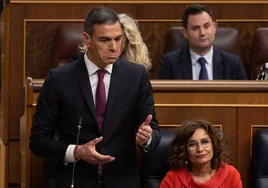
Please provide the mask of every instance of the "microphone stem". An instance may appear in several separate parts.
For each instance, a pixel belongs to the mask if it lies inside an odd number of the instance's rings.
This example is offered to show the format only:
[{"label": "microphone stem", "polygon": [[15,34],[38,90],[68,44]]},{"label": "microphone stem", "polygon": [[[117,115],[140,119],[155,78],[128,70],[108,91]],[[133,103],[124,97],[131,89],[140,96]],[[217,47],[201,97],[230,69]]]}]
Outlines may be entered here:
[{"label": "microphone stem", "polygon": [[76,158],[76,150],[79,142],[80,132],[82,121],[82,117],[80,117],[79,121],[79,125],[76,127],[78,128],[77,133],[77,137],[76,144],[74,150],[74,159],[72,173],[72,179],[71,183],[70,188],[74,188],[75,171],[75,167],[77,159]]}]

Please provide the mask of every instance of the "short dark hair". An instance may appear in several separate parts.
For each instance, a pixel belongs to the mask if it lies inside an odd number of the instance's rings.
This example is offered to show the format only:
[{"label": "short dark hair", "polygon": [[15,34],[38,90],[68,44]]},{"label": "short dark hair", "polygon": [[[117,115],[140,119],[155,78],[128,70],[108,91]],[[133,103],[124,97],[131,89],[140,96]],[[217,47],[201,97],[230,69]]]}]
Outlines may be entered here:
[{"label": "short dark hair", "polygon": [[214,18],[213,17],[212,11],[207,7],[203,5],[197,4],[195,5],[191,5],[187,7],[183,14],[183,26],[186,30],[187,27],[189,14],[190,15],[197,15],[203,13],[201,12],[205,12],[209,14],[213,21]]},{"label": "short dark hair", "polygon": [[228,163],[230,162],[229,158],[229,154],[227,151],[227,145],[226,147],[227,142],[225,136],[224,136],[222,131],[215,127],[209,122],[204,120],[195,120],[193,121],[186,121],[181,125],[183,126],[178,127],[177,133],[170,146],[170,151],[169,164],[172,170],[173,169],[186,168],[190,171],[191,171],[192,165],[188,160],[187,149],[187,143],[194,133],[196,129],[201,128],[205,130],[209,136],[212,142],[213,150],[214,154],[211,161],[211,166],[213,169],[217,169],[221,163]]},{"label": "short dark hair", "polygon": [[107,7],[103,6],[99,6],[94,8],[87,14],[84,25],[84,31],[90,35],[91,37],[94,31],[94,26],[98,24],[114,24],[118,22],[119,22],[119,18],[116,12],[113,10]]}]

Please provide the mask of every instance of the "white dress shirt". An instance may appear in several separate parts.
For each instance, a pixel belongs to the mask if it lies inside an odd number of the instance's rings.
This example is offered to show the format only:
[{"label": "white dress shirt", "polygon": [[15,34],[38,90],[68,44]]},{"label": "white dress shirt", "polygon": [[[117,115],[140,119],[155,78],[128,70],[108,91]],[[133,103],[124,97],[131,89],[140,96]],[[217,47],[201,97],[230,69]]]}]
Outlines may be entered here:
[{"label": "white dress shirt", "polygon": [[199,80],[199,75],[201,70],[201,66],[198,60],[200,57],[204,57],[206,61],[206,67],[208,75],[208,80],[213,80],[213,62],[212,64],[213,58],[213,46],[212,46],[209,52],[203,56],[201,56],[197,54],[193,51],[190,49],[191,60],[192,64],[192,76],[193,80]]}]

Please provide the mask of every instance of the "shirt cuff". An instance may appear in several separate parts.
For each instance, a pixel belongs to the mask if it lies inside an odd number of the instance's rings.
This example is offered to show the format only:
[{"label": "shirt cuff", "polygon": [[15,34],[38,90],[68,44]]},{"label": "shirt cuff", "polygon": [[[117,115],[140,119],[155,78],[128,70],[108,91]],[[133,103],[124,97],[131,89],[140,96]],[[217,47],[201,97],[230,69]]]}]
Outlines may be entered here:
[{"label": "shirt cuff", "polygon": [[77,145],[69,145],[66,151],[65,156],[65,163],[73,163],[75,159],[74,158],[74,150],[76,146]]},{"label": "shirt cuff", "polygon": [[150,145],[152,141],[152,137],[150,137],[147,142],[148,143],[146,143],[142,145],[140,145],[146,153],[147,152],[148,152],[150,148]]}]

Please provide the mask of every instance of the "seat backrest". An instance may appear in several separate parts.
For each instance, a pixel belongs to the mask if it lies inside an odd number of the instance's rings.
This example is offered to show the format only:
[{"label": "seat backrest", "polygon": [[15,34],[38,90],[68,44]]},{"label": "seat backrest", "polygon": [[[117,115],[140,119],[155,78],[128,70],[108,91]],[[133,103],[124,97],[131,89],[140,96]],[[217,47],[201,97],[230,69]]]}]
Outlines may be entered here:
[{"label": "seat backrest", "polygon": [[52,48],[52,63],[57,66],[60,66],[65,64],[69,62],[69,59],[79,51],[78,45],[83,43],[83,35],[82,35],[84,28],[83,23],[62,23],[57,27],[53,45]]},{"label": "seat backrest", "polygon": [[[214,42],[214,46],[223,50],[227,51],[227,52],[235,54],[241,57],[241,52],[240,41],[237,29],[228,27],[218,27],[216,31],[215,39]],[[187,45],[187,41],[182,34],[181,29],[182,31],[182,27],[171,27],[167,32],[165,38],[164,53],[166,53],[170,51],[175,50],[184,46]]]},{"label": "seat backrest", "polygon": [[175,136],[175,131],[170,129],[161,129],[161,140],[159,144],[155,150],[153,152],[145,153],[142,158],[141,171],[141,183],[143,188],[159,188],[159,186],[166,173],[169,171],[168,159],[169,153],[169,147],[172,140]]},{"label": "seat backrest", "polygon": [[268,187],[268,129],[262,129],[257,131],[253,141],[252,156],[252,168],[253,186],[251,187],[258,188],[264,188]]},{"label": "seat backrest", "polygon": [[268,48],[268,40],[267,42],[268,34],[268,28],[261,28],[257,29],[254,35],[253,40],[251,51],[250,66],[251,64],[251,75],[253,79],[256,79],[259,72],[260,72],[262,64],[263,66],[264,64],[264,63],[268,62],[268,52],[267,54]]}]

